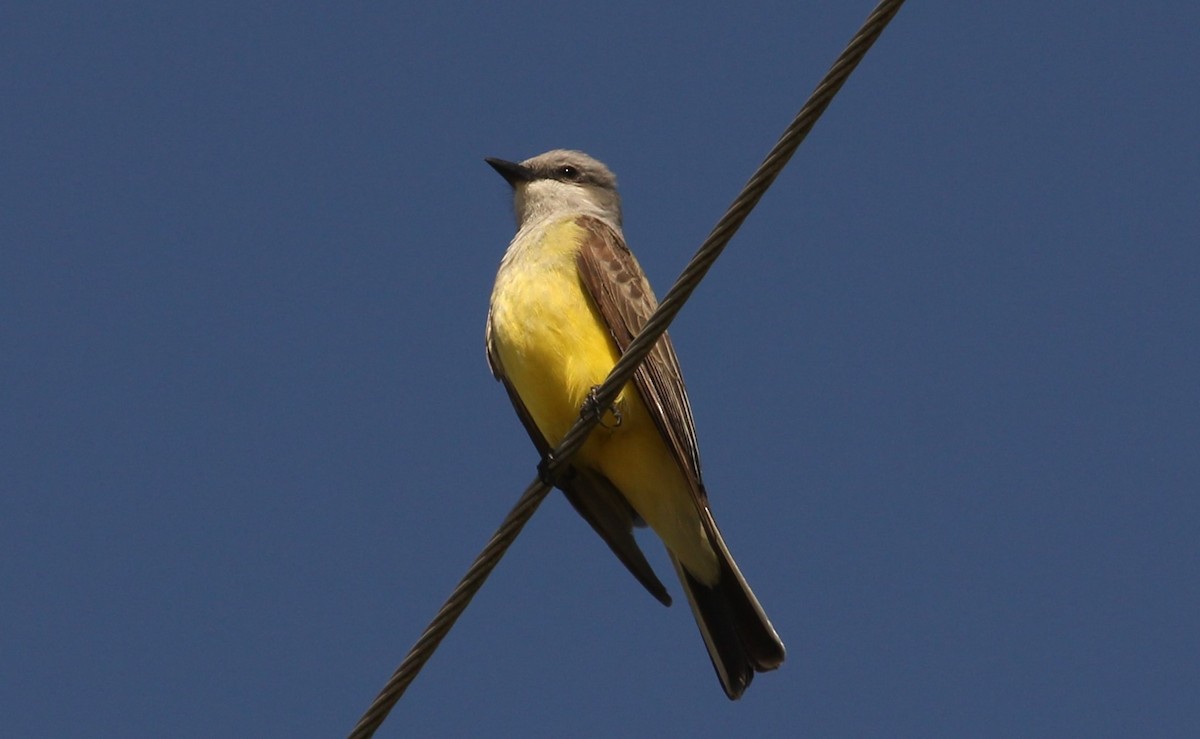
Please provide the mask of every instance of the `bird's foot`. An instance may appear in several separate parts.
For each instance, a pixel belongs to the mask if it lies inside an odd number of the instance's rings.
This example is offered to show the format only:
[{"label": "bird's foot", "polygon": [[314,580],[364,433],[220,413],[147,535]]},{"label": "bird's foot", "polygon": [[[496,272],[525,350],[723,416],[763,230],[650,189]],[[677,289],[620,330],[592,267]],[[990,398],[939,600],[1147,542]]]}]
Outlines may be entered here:
[{"label": "bird's foot", "polygon": [[[597,396],[600,386],[598,385],[591,388],[581,408],[581,418],[597,418],[599,425],[609,429],[614,429],[621,426],[623,419],[621,412],[614,403],[602,410]],[[612,415],[613,420],[609,422],[605,419],[608,414]]]}]

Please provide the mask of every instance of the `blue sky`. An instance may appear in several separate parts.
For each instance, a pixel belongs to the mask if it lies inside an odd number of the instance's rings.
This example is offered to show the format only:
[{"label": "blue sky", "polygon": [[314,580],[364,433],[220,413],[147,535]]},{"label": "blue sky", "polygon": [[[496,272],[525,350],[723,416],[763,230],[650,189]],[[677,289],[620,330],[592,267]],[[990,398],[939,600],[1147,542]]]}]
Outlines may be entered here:
[{"label": "blue sky", "polygon": [[[661,295],[872,7],[848,2],[661,5],[617,2],[601,5],[195,4],[37,4],[0,10],[0,434],[0,733],[10,736],[326,737],[347,733],[533,475],[537,457],[483,359],[483,327],[493,274],[513,229],[508,189],[482,157],[524,158],[554,147],[582,148],[609,164],[620,177],[628,238]],[[904,8],[672,327],[693,402],[712,507],[739,562],[790,649],[782,670],[758,677],[740,703],[725,701],[686,607],[663,608],[641,590],[557,493],[546,502],[378,736],[1193,736],[1200,732],[1200,228],[1196,8],[1188,3],[924,3]],[[648,556],[677,596],[662,548],[645,537]]]}]

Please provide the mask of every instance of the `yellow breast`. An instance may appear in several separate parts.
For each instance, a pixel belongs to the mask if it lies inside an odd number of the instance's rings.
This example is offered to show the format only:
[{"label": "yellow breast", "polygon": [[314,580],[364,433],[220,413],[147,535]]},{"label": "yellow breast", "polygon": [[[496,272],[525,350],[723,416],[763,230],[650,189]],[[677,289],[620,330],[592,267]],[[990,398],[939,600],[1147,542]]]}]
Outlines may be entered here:
[{"label": "yellow breast", "polygon": [[[577,419],[590,390],[604,381],[620,356],[611,334],[582,283],[577,265],[578,250],[586,232],[570,218],[523,231],[510,247],[502,263],[492,297],[490,319],[491,342],[504,373],[548,443],[555,447]],[[595,469],[612,482],[696,577],[714,583],[719,572],[716,557],[707,539],[688,483],[675,461],[634,384],[628,384],[614,403],[621,415],[621,425],[595,428],[576,458],[576,463]]]},{"label": "yellow breast", "polygon": [[581,281],[576,262],[580,241],[586,233],[570,218],[524,233],[509,249],[497,278],[491,301],[491,336],[505,374],[547,440],[554,446],[576,420],[589,390],[603,381],[619,357],[616,346]]}]

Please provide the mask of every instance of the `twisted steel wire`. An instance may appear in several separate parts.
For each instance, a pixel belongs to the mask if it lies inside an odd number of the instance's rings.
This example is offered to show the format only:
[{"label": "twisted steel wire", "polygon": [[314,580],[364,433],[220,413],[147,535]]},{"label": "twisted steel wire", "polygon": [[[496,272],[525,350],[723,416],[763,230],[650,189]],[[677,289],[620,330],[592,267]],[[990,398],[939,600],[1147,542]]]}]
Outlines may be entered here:
[{"label": "twisted steel wire", "polygon": [[[766,192],[863,57],[902,6],[905,0],[884,0],[878,4],[826,74],[722,218],[717,223],[594,396],[594,408],[608,408],[663,333],[753,209]],[[431,655],[551,489],[554,480],[564,469],[599,420],[600,413],[583,414],[539,469],[539,477],[532,481],[431,622],[349,735],[350,739],[367,739],[372,736]]]}]

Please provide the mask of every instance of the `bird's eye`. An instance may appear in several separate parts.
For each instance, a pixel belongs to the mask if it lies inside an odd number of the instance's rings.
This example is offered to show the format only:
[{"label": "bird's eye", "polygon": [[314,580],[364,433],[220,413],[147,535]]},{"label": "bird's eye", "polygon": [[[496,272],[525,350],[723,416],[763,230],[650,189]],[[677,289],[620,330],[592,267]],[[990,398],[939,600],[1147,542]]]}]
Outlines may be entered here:
[{"label": "bird's eye", "polygon": [[575,166],[566,165],[559,168],[559,173],[562,178],[568,180],[578,180],[580,176],[580,172]]}]

